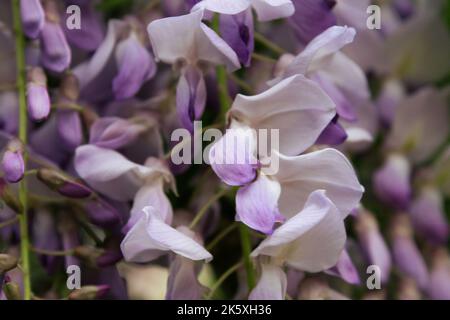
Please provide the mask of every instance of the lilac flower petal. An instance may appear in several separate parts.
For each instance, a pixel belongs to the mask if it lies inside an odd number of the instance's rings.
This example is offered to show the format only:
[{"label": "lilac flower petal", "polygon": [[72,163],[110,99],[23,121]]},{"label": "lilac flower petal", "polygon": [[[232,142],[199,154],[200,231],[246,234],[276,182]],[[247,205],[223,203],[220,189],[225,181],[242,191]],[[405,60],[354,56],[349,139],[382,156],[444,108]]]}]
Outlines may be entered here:
[{"label": "lilac flower petal", "polygon": [[271,180],[266,176],[261,174],[255,181],[239,189],[236,196],[236,220],[241,221],[251,228],[266,234],[272,234],[275,223],[284,221],[283,217],[278,210],[278,200],[281,190],[279,183],[273,180]]},{"label": "lilac flower petal", "polygon": [[352,104],[346,96],[326,74],[319,72],[313,78],[320,86],[330,97],[334,101],[336,105],[336,110],[339,117],[350,122],[355,121],[357,117]]},{"label": "lilac flower petal", "polygon": [[123,201],[132,199],[143,182],[140,180],[154,171],[151,168],[131,162],[118,152],[108,149],[101,148],[91,145],[84,145],[77,148],[75,154],[75,168],[80,177],[86,181],[91,187],[103,193],[109,197],[116,200]]},{"label": "lilac flower petal", "polygon": [[78,146],[82,144],[83,140],[83,130],[80,116],[78,112],[73,110],[59,110],[56,114],[56,118],[57,126],[59,137],[63,143],[65,147],[69,150],[75,150]]},{"label": "lilac flower petal", "polygon": [[177,86],[176,93],[176,99],[177,111],[181,124],[192,133],[194,129],[192,124],[196,120],[200,120],[204,110],[206,102],[206,88],[204,79],[201,71],[194,67],[188,66],[182,73]]},{"label": "lilac flower petal", "polygon": [[392,250],[393,259],[395,263],[401,272],[409,276],[414,279],[420,288],[425,288],[428,283],[428,273],[425,262],[419,250],[411,237],[407,237],[399,235],[399,236],[394,237],[393,241]]},{"label": "lilac flower petal", "polygon": [[279,169],[275,176],[282,188],[279,203],[280,212],[287,217],[291,217],[300,211],[310,195],[310,193],[318,189],[325,189],[327,196],[341,212],[342,217],[346,217],[350,211],[358,206],[364,190],[363,186],[359,183],[355,172],[351,164],[343,154],[334,149],[327,148],[319,151],[313,152],[295,157],[288,157],[279,155]]},{"label": "lilac flower petal", "polygon": [[231,128],[233,129],[228,129],[225,135],[211,147],[209,155],[209,161],[214,172],[226,183],[233,186],[244,185],[254,180],[256,176],[256,171],[258,164],[255,154],[256,143],[254,133],[249,128]]},{"label": "lilac flower petal", "polygon": [[255,288],[251,291],[249,296],[249,300],[284,300],[286,295],[287,287],[287,278],[285,272],[278,266],[271,264],[261,263],[261,276]]},{"label": "lilac flower petal", "polygon": [[450,229],[445,214],[442,196],[439,191],[432,188],[424,188],[411,205],[409,212],[415,229],[418,233],[433,243],[438,244],[443,244],[447,242],[450,233]]},{"label": "lilac flower petal", "polygon": [[128,38],[118,43],[116,51],[116,59],[118,67],[118,74],[113,80],[113,89],[116,99],[125,99],[134,96],[139,90],[144,82],[154,75],[156,71],[156,65],[154,62],[153,58],[146,48],[140,43],[135,33],[132,33]]},{"label": "lilac flower petal", "polygon": [[312,145],[323,130],[335,115],[335,106],[333,102],[319,87],[316,83],[307,79],[301,75],[295,75],[280,82],[264,92],[253,96],[237,95],[230,111],[230,116],[241,120],[254,129],[274,129],[279,130],[279,151],[284,154],[289,155],[298,155]]},{"label": "lilac flower petal", "polygon": [[235,15],[220,15],[220,32],[223,39],[236,53],[241,64],[247,67],[250,65],[251,58],[254,48],[254,33],[253,18],[251,10],[247,9],[246,11]]},{"label": "lilac flower petal", "polygon": [[127,234],[122,242],[121,246],[122,252],[126,261],[139,262],[147,262],[157,258],[168,251],[171,251],[177,254],[192,260],[204,260],[207,262],[212,259],[212,255],[193,239],[168,225],[161,219],[161,215],[152,207],[148,207],[144,209],[145,213],[141,218],[131,229]]},{"label": "lilac flower petal", "polygon": [[[283,260],[290,266],[302,271],[313,272],[323,271],[335,265],[344,247],[346,236],[342,217],[338,210],[330,200],[326,196],[324,190],[317,190],[310,194],[303,210],[276,229],[274,233],[261,242],[259,246],[252,252],[251,256],[254,257],[261,255],[269,256]],[[318,244],[320,244],[320,250],[318,250]]]},{"label": "lilac flower petal", "polygon": [[373,184],[375,192],[380,199],[381,200],[395,208],[404,210],[408,207],[411,200],[411,196],[412,194],[410,177],[411,171],[410,165],[407,159],[400,155],[393,154],[389,156],[382,168],[379,169],[374,173]]},{"label": "lilac flower petal", "polygon": [[96,120],[90,129],[90,143],[99,147],[113,149],[119,149],[131,143],[137,139],[138,135],[145,130],[145,126],[140,124],[131,122],[121,118],[111,117],[103,117]]},{"label": "lilac flower petal", "polygon": [[354,284],[355,285],[360,284],[360,278],[358,272],[351,259],[347,251],[345,248],[342,252],[336,265],[330,269],[327,270],[326,273],[337,276],[341,278],[345,281],[350,284]]},{"label": "lilac flower petal", "polygon": [[388,283],[392,262],[390,252],[384,239],[378,228],[377,222],[374,216],[370,213],[365,211],[361,211],[356,218],[357,220],[356,230],[358,235],[359,242],[367,258],[369,264],[378,266],[380,268],[381,276],[381,283]]},{"label": "lilac flower petal", "polygon": [[306,44],[310,42],[315,37],[330,27],[336,25],[336,18],[333,13],[332,10],[337,1],[331,0],[295,0],[293,2],[295,9],[295,13],[288,19],[293,28],[299,40]]},{"label": "lilac flower petal", "polygon": [[111,81],[117,74],[117,65],[114,56],[116,45],[121,35],[126,31],[127,23],[120,20],[114,20],[109,21],[106,36],[103,41],[95,52],[91,59],[78,65],[73,71],[79,82],[82,98],[95,102],[107,100],[113,98],[113,95]]},{"label": "lilac flower petal", "polygon": [[81,29],[68,29],[66,26],[64,29],[65,34],[67,38],[68,42],[77,47],[87,51],[95,51],[99,47],[102,42],[104,38],[104,27],[102,24],[102,20],[101,16],[97,14],[94,8],[95,7],[88,3],[80,6],[82,14],[81,23]]},{"label": "lilac flower petal", "polygon": [[114,207],[103,200],[94,200],[86,203],[86,209],[87,215],[90,221],[94,224],[103,227],[111,227],[116,225],[121,222],[121,217],[119,212]]},{"label": "lilac flower petal", "polygon": [[71,56],[71,50],[68,44],[62,29],[60,25],[52,22],[46,21],[40,36],[42,47],[42,57],[41,57],[43,65],[48,69],[57,72],[61,72],[68,68],[70,65],[72,57]]},{"label": "lilac flower petal", "polygon": [[35,39],[38,37],[44,26],[45,18],[45,14],[42,6],[40,0],[30,0],[26,1],[21,1],[20,4],[21,21],[22,21],[24,32],[29,38]]}]

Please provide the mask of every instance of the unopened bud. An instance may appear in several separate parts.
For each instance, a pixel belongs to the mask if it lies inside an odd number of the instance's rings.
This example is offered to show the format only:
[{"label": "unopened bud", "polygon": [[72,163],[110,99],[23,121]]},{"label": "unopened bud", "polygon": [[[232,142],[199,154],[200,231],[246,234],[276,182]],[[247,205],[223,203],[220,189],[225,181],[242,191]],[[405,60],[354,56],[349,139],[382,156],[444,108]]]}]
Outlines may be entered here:
[{"label": "unopened bud", "polygon": [[85,198],[90,196],[92,192],[89,188],[76,180],[66,176],[58,171],[52,169],[42,168],[38,170],[37,175],[38,179],[48,186],[51,189],[56,191],[62,195],[71,198]]},{"label": "unopened bud", "polygon": [[11,209],[17,213],[22,213],[23,209],[23,207],[20,202],[14,195],[8,187],[4,186],[3,185],[1,192],[1,197],[6,205]]},{"label": "unopened bud", "polygon": [[5,179],[10,183],[14,183],[18,182],[23,178],[25,170],[25,166],[23,157],[22,152],[23,154],[23,148],[21,142],[17,140],[12,140],[8,145],[3,155],[2,162],[1,164]]},{"label": "unopened bud", "polygon": [[18,284],[7,279],[3,287],[3,291],[5,295],[8,300],[22,300],[22,296],[20,292],[20,288]]},{"label": "unopened bud", "polygon": [[101,249],[95,247],[84,245],[82,246],[77,246],[74,250],[74,256],[88,263],[88,264],[93,266],[96,265],[96,260],[102,255],[104,251]]},{"label": "unopened bud", "polygon": [[27,107],[29,116],[31,120],[36,122],[41,121],[47,118],[50,113],[51,107],[50,99],[47,88],[47,80],[44,71],[39,67],[34,67],[28,72],[27,95]]},{"label": "unopened bud", "polygon": [[69,294],[68,299],[71,300],[91,300],[101,298],[109,291],[110,287],[107,285],[102,285],[94,286],[96,285],[91,285],[89,286],[84,286],[79,289],[75,290]]}]

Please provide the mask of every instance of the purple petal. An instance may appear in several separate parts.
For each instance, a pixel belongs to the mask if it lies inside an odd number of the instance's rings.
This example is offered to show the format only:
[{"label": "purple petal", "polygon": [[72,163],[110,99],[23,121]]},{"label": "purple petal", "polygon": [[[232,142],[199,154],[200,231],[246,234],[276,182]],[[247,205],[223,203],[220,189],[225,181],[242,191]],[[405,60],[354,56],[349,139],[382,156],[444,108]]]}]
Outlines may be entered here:
[{"label": "purple petal", "polygon": [[255,181],[248,185],[241,187],[237,193],[236,198],[236,220],[241,221],[251,228],[266,234],[272,234],[275,223],[285,221],[278,209],[278,201],[281,191],[279,183],[273,180],[271,180],[266,176],[261,174]]},{"label": "purple petal", "polygon": [[316,142],[317,143],[319,144],[336,145],[342,144],[347,138],[347,134],[345,130],[337,121],[338,117],[335,117],[322,132],[318,138]]},{"label": "purple petal", "polygon": [[[104,37],[104,28],[101,17],[94,9],[91,3],[86,3],[80,7],[82,13],[81,24],[81,29],[69,29],[66,27],[64,27],[64,31],[68,41],[73,45],[79,48],[83,49],[87,51],[93,51],[97,49],[100,45]],[[68,14],[66,14],[67,19]]]},{"label": "purple petal", "polygon": [[114,149],[119,149],[134,141],[142,131],[146,128],[140,124],[131,122],[124,119],[113,117],[103,117],[94,122],[90,129],[90,138],[89,143],[103,148]]},{"label": "purple petal", "polygon": [[248,67],[250,64],[251,58],[254,48],[254,33],[253,18],[251,10],[247,9],[246,11],[233,15],[220,15],[220,32],[223,39],[236,53],[241,64]]},{"label": "purple petal", "polygon": [[77,111],[69,110],[59,110],[56,114],[57,130],[60,138],[66,148],[70,151],[72,151],[82,144],[83,140],[83,131],[80,116]]},{"label": "purple petal", "polygon": [[154,75],[156,71],[156,65],[151,55],[138,39],[135,33],[132,33],[128,38],[118,43],[116,51],[116,59],[119,72],[113,80],[113,89],[116,99],[126,99],[135,95],[139,90],[144,82]]},{"label": "purple petal", "polygon": [[254,180],[256,176],[256,168],[258,168],[258,162],[254,155],[256,143],[252,130],[240,128],[228,129],[225,135],[211,147],[209,155],[209,161],[215,173],[227,184],[234,186],[244,185]]},{"label": "purple petal", "polygon": [[60,25],[52,22],[46,21],[40,36],[42,47],[42,57],[41,57],[43,65],[48,69],[57,72],[61,72],[68,68],[70,65],[72,57],[71,56],[71,51],[64,34],[62,29]]},{"label": "purple petal", "polygon": [[100,200],[95,200],[88,202],[86,206],[86,210],[89,220],[94,224],[103,227],[110,227],[115,225],[121,222],[121,218],[120,214],[117,209],[112,206],[103,200],[99,199]]},{"label": "purple petal", "polygon": [[193,132],[193,121],[201,119],[206,103],[206,88],[203,76],[200,70],[194,67],[188,66],[183,70],[176,89],[176,103],[178,116],[182,125],[191,132]]},{"label": "purple petal", "polygon": [[411,200],[410,164],[407,159],[400,155],[393,154],[389,156],[382,168],[378,169],[374,174],[373,185],[375,192],[380,199],[387,204],[393,207],[401,210],[407,208]]},{"label": "purple petal", "polygon": [[298,38],[305,44],[311,41],[315,37],[330,27],[336,24],[336,18],[332,12],[332,10],[337,1],[331,0],[295,0],[293,2],[295,9],[295,13],[289,19],[290,22]]},{"label": "purple petal", "polygon": [[341,254],[337,263],[333,268],[327,270],[326,273],[337,276],[341,278],[348,283],[358,285],[356,284],[360,284],[360,278],[358,272],[351,259],[346,249],[344,249]]},{"label": "purple petal", "polygon": [[439,191],[431,188],[425,188],[413,202],[409,211],[413,223],[414,229],[428,240],[436,244],[444,244],[447,240],[450,232],[448,224],[446,220],[442,196]]},{"label": "purple petal", "polygon": [[391,256],[385,241],[378,228],[377,222],[374,216],[368,212],[364,211],[361,211],[356,218],[357,220],[356,230],[359,238],[359,242],[368,260],[369,264],[375,265],[379,267],[381,272],[381,283],[387,283],[389,277],[391,266]]},{"label": "purple petal", "polygon": [[42,6],[40,0],[29,0],[25,1],[20,1],[20,8],[21,18],[23,26],[24,32],[29,38],[36,39],[39,35],[43,28],[45,20],[45,14]]}]

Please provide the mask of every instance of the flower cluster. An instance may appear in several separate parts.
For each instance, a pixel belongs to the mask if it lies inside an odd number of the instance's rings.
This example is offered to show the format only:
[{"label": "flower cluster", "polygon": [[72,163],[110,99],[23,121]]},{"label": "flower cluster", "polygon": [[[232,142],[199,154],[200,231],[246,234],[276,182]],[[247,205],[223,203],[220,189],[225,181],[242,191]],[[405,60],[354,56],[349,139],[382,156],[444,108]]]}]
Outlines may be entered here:
[{"label": "flower cluster", "polygon": [[[80,299],[450,299],[449,208],[450,184],[449,108],[450,96],[450,43],[449,2],[438,0],[432,9],[415,0],[365,1],[335,0],[166,0],[162,1],[8,0],[0,4],[0,24],[2,66],[0,70],[0,197],[0,299],[61,298]],[[370,28],[369,19],[380,17],[379,28]],[[370,18],[367,9],[372,3],[379,12]]]}]

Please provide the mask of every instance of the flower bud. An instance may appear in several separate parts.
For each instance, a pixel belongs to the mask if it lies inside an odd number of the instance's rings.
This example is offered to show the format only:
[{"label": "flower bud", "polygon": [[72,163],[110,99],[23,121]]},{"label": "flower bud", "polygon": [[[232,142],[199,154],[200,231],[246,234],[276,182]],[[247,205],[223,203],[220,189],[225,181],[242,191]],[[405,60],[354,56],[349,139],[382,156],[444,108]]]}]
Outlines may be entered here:
[{"label": "flower bud", "polygon": [[17,258],[11,255],[7,254],[0,254],[0,274],[1,274],[5,273],[14,268],[17,266],[18,260]]},{"label": "flower bud", "polygon": [[63,147],[69,151],[75,150],[78,146],[82,144],[83,140],[83,130],[80,116],[78,111],[70,110],[58,110],[56,114],[57,131],[60,139],[63,143]]},{"label": "flower bud", "polygon": [[388,282],[391,266],[391,256],[385,241],[379,230],[378,224],[376,218],[369,211],[361,210],[356,218],[356,232],[358,236],[359,242],[365,254],[369,264],[379,266],[381,273],[381,282],[384,283]]},{"label": "flower bud", "polygon": [[8,300],[22,300],[22,296],[20,292],[20,288],[18,284],[9,280],[10,279],[4,279],[6,280],[4,285],[3,287],[3,291],[5,295]]},{"label": "flower bud", "polygon": [[36,122],[41,121],[47,118],[49,114],[51,109],[51,105],[49,95],[47,89],[47,80],[44,72],[41,68],[37,67],[33,67],[28,73],[27,94],[27,107],[29,116],[31,120]]},{"label": "flower bud", "polygon": [[408,216],[405,214],[398,214],[393,217],[391,228],[392,252],[394,261],[401,272],[410,277],[417,283],[420,288],[425,288],[428,282],[428,271],[424,260],[414,240],[413,236],[411,223]]},{"label": "flower bud", "polygon": [[119,212],[112,206],[106,202],[100,199],[96,199],[87,203],[86,206],[87,215],[90,221],[94,224],[101,227],[111,227],[116,225],[121,222],[121,217]]},{"label": "flower bud", "polygon": [[20,10],[22,23],[24,32],[29,38],[36,39],[39,35],[43,28],[45,20],[45,16],[44,11],[40,2],[40,0],[29,0],[25,1],[20,1]]},{"label": "flower bud", "polygon": [[71,300],[91,300],[101,298],[106,295],[110,288],[108,285],[100,285],[96,286],[94,285],[90,285],[88,286],[84,286],[79,289],[75,290],[69,294],[68,299]]},{"label": "flower bud", "polygon": [[55,1],[45,1],[45,8],[46,19],[40,36],[42,52],[42,63],[46,68],[55,72],[62,72],[70,66],[71,60],[71,50],[68,44],[65,36],[60,24],[58,10]]},{"label": "flower bud", "polygon": [[71,198],[84,198],[88,197],[93,193],[90,189],[81,183],[73,179],[66,176],[60,172],[53,169],[42,168],[38,170],[37,176],[39,180],[45,184],[51,189],[56,191],[62,195]]},{"label": "flower bud", "polygon": [[23,145],[19,140],[15,139],[8,143],[6,150],[3,155],[2,164],[2,168],[6,181],[11,183],[15,183],[19,181],[23,178],[25,170],[25,166],[23,157],[22,152],[23,154]]},{"label": "flower bud", "polygon": [[383,167],[375,172],[374,180],[374,190],[380,200],[396,209],[403,210],[407,208],[411,199],[411,190],[410,175],[411,169],[408,160],[403,156],[396,154],[391,154],[387,159]]}]

